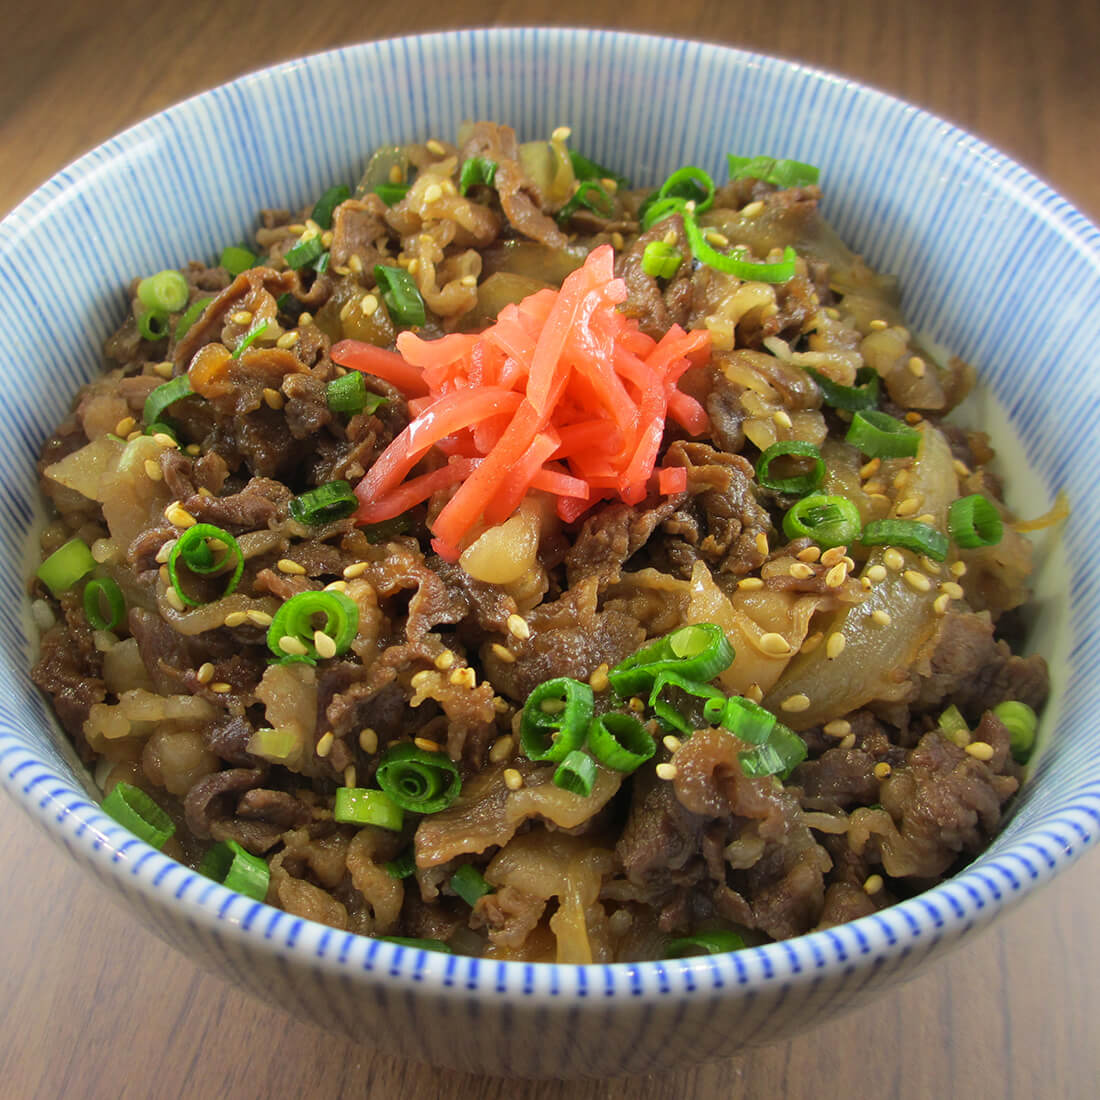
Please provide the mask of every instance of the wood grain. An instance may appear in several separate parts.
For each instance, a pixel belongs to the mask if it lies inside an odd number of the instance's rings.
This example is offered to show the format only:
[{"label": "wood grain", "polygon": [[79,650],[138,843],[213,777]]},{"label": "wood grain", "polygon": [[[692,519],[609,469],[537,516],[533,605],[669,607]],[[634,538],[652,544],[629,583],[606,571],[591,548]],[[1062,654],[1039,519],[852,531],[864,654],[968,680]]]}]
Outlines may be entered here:
[{"label": "wood grain", "polygon": [[[6,800],[0,802],[0,975],[0,1097],[22,1098],[329,1097],[483,1100],[623,1100],[736,1100],[743,1097],[1040,1097],[1094,1097],[1100,1068],[1095,1022],[1100,1015],[1100,938],[1093,915],[1100,907],[1097,858],[1088,858],[959,952],[866,1010],[828,1021],[801,1037],[719,1064],[633,1081],[519,1083],[451,1074],[382,1056],[298,1022],[206,975],[139,928]],[[794,58],[878,86],[955,121],[1028,165],[1095,219],[1100,218],[1100,141],[1095,115],[1100,98],[1100,6],[1092,0],[1059,3],[956,0],[830,4],[780,0],[750,6],[742,0],[638,0],[630,6],[599,0],[455,0],[445,9],[382,1],[371,4],[193,0],[188,6],[151,0],[82,5],[48,0],[5,12],[5,60],[0,69],[0,143],[5,151],[0,210],[7,210],[48,176],[105,137],[179,99],[268,63],[358,40],[449,27],[527,24],[592,25],[695,37]]]}]

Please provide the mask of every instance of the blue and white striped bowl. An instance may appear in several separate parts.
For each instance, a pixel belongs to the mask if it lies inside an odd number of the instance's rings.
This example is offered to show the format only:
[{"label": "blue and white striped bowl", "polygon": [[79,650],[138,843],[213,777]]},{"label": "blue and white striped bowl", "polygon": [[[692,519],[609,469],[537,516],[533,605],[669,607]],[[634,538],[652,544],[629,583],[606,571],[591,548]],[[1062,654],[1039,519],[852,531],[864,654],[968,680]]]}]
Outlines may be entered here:
[{"label": "blue and white striped bowl", "polygon": [[[1091,465],[1077,456],[1100,452],[1100,373],[1088,369],[1100,338],[1100,234],[1071,206],[1011,160],[940,119],[843,79],[766,57],[690,42],[592,31],[521,29],[442,34],[362,45],[264,70],[167,110],[102,145],[43,185],[0,224],[0,426],[3,432],[0,549],[0,781],[30,815],[146,924],[201,964],[325,1027],[336,1028],[386,1049],[463,1069],[552,1076],[653,1071],[770,1041],[863,1002],[959,942],[1077,858],[1100,833],[1100,662],[1094,625],[1100,618],[1100,578],[1089,564],[1100,528]],[[913,326],[979,366],[986,389],[973,414],[995,431],[1016,505],[1033,515],[1046,508],[1056,488],[1068,491],[1074,513],[1062,532],[1040,544],[1039,607],[1032,643],[1052,659],[1057,698],[1043,721],[1040,757],[1002,835],[966,872],[926,894],[849,925],[736,954],[683,961],[580,967],[489,962],[433,954],[340,933],[239,897],[149,848],[102,814],[89,796],[89,783],[28,676],[30,637],[25,594],[29,536],[40,517],[33,463],[40,444],[67,410],[74,390],[100,369],[99,345],[123,316],[128,278],[194,257],[211,258],[251,228],[260,207],[302,204],[335,180],[352,179],[378,143],[449,135],[472,116],[510,121],[528,138],[570,123],[577,148],[647,184],[686,162],[720,173],[726,151],[775,153],[822,165],[828,217],[875,265],[901,276]]]}]

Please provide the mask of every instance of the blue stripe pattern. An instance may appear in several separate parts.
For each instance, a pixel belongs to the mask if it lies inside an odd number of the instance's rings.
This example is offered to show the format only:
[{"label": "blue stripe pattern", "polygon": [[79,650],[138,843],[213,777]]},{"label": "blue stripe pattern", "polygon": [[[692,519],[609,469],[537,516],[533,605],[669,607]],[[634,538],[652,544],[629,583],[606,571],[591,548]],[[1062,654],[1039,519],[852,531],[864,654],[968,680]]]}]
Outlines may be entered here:
[{"label": "blue stripe pattern", "polygon": [[[1013,161],[936,117],[842,78],[762,56],[697,43],[603,32],[528,28],[467,31],[361,45],[270,68],[180,104],[107,142],[52,178],[0,223],[0,343],[0,418],[8,444],[0,461],[0,783],[45,831],[163,939],[244,987],[315,1022],[359,1035],[387,1049],[466,1069],[562,1075],[652,1071],[770,1041],[843,1005],[861,1003],[1007,908],[1080,856],[1100,834],[1099,642],[1100,574],[1085,568],[1100,525],[1090,466],[1076,455],[1100,449],[1100,372],[1084,369],[1100,340],[1100,234],[1067,202]],[[93,786],[27,675],[32,635],[24,587],[43,513],[34,484],[36,449],[66,413],[74,390],[100,370],[99,347],[123,316],[129,278],[194,257],[209,259],[251,230],[260,207],[301,205],[336,180],[354,181],[372,148],[384,142],[448,136],[472,116],[510,121],[526,139],[568,122],[577,148],[649,185],[687,161],[721,176],[727,151],[774,153],[822,165],[828,217],[874,266],[901,276],[906,314],[919,332],[979,365],[985,389],[974,414],[995,430],[1005,468],[1029,466],[1042,498],[1018,498],[1022,511],[1041,512],[1058,487],[1068,492],[1073,514],[1058,537],[1038,540],[1040,603],[1032,642],[1051,658],[1057,696],[1043,722],[1041,755],[1001,837],[971,868],[938,889],[849,925],[731,956],[582,968],[458,959],[339,934],[228,892],[138,842],[88,800]],[[1067,416],[1077,446],[1066,447]]]}]

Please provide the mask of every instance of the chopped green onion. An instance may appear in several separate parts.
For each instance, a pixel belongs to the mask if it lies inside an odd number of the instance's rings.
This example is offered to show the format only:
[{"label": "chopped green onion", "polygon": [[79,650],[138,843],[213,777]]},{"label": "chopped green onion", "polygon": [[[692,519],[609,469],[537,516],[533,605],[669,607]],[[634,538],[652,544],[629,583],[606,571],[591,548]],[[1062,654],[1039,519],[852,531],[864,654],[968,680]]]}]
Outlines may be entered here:
[{"label": "chopped green onion", "polygon": [[319,259],[325,250],[320,236],[313,236],[297,243],[286,252],[284,256],[287,266],[294,270],[298,270],[312,264]]},{"label": "chopped green onion", "polygon": [[983,494],[973,494],[955,500],[950,506],[948,516],[948,530],[958,546],[967,549],[996,545],[1000,542],[1003,535],[1003,522],[995,506]]},{"label": "chopped green onion", "polygon": [[380,827],[391,831],[399,831],[403,828],[404,816],[402,809],[384,791],[371,789],[340,787],[336,792],[332,818],[338,823]]},{"label": "chopped green onion", "polygon": [[[269,627],[267,638],[268,646],[277,657],[296,656],[317,660],[321,655],[316,645],[316,637],[319,632],[328,637],[332,644],[324,644],[325,658],[338,656],[347,651],[358,630],[359,616],[358,604],[342,593],[335,591],[306,591],[297,594],[284,602],[277,611]],[[282,647],[282,640],[289,637],[299,642],[306,652],[289,654]],[[315,622],[315,616],[324,616],[324,623],[319,628]]]},{"label": "chopped green onion", "polygon": [[464,161],[460,172],[459,185],[460,194],[465,195],[470,187],[478,185],[492,187],[494,183],[497,166],[496,162],[482,157],[471,157]]},{"label": "chopped green onion", "polygon": [[739,754],[739,763],[744,774],[751,777],[777,775],[784,780],[807,756],[807,745],[800,736],[778,721],[767,741],[750,750]]},{"label": "chopped green onion", "polygon": [[492,892],[492,888],[477,868],[472,864],[463,864],[452,876],[450,882],[451,889],[469,905],[473,907],[480,898]]},{"label": "chopped green onion", "polygon": [[387,206],[393,206],[404,198],[408,192],[410,185],[404,184],[381,183],[374,188],[374,192],[378,195]]},{"label": "chopped green onion", "polygon": [[378,288],[381,292],[390,316],[396,324],[406,327],[416,327],[425,325],[426,317],[424,302],[412,278],[406,270],[395,266],[375,265],[374,274]]},{"label": "chopped green onion", "polygon": [[615,712],[611,712],[594,718],[589,725],[587,741],[588,749],[596,760],[612,770],[628,774],[633,772],[654,755],[656,748],[653,738],[638,719],[631,715]]},{"label": "chopped green onion", "polygon": [[927,556],[936,561],[945,561],[949,547],[949,541],[943,533],[923,522],[899,519],[870,520],[865,526],[860,536],[860,542],[867,546],[880,545],[898,546]]},{"label": "chopped green onion", "polygon": [[[684,714],[694,700],[703,700],[705,705],[716,699],[724,700],[724,694],[715,687],[667,670],[657,673],[647,702],[664,729],[675,730],[689,736],[698,727],[691,713]],[[670,699],[665,698],[666,688],[678,689],[681,695]]]},{"label": "chopped green onion", "polygon": [[186,306],[189,295],[189,285],[180,271],[167,269],[141,280],[137,288],[137,296],[140,303],[152,312],[163,314],[179,312]]},{"label": "chopped green onion", "polygon": [[392,746],[383,754],[376,773],[376,779],[383,792],[402,809],[417,813],[428,814],[439,812],[452,804],[461,792],[461,779],[456,765],[443,752],[428,752],[406,742]]},{"label": "chopped green onion", "polygon": [[675,275],[681,264],[683,258],[679,251],[663,240],[658,240],[647,243],[643,253],[642,262],[642,270],[651,277],[669,279]]},{"label": "chopped green onion", "polygon": [[340,480],[327,483],[293,498],[289,504],[290,515],[299,522],[311,526],[319,526],[343,519],[353,514],[358,509],[359,501],[346,481]]},{"label": "chopped green onion", "polygon": [[219,263],[231,277],[235,278],[256,264],[258,257],[249,249],[240,245],[227,245],[221,252]]},{"label": "chopped green onion", "polygon": [[303,747],[303,734],[296,728],[278,728],[265,727],[256,729],[247,742],[246,751],[274,763],[286,764],[291,758],[299,755]]},{"label": "chopped green onion", "polygon": [[734,658],[734,650],[722,628],[712,623],[700,623],[683,627],[649,644],[621,662],[608,673],[611,686],[618,695],[625,696],[652,689],[656,676],[662,672],[669,672],[700,683],[706,683],[730,666]]},{"label": "chopped green onion", "polygon": [[696,955],[717,954],[744,949],[745,945],[742,937],[733,931],[717,930],[708,932],[703,932],[690,936],[669,940],[665,946],[664,955],[668,958],[682,958]]},{"label": "chopped green onion", "polygon": [[1037,729],[1038,719],[1034,710],[1025,703],[1017,701],[1005,701],[993,707],[993,714],[1007,727],[1010,737],[1010,750],[1015,761],[1022,764],[1027,762],[1033,752]]},{"label": "chopped green onion", "polygon": [[360,528],[361,532],[371,544],[377,544],[387,541],[397,535],[403,534],[410,529],[410,522],[408,516],[403,514],[387,520]]},{"label": "chopped green onion", "polygon": [[572,750],[580,748],[584,742],[593,713],[593,689],[586,683],[566,677],[559,677],[540,684],[528,696],[521,715],[520,734],[521,746],[528,759],[538,762],[546,761],[561,762]]},{"label": "chopped green onion", "polygon": [[367,390],[364,376],[355,370],[348,373],[328,383],[326,389],[326,399],[329,409],[334,412],[356,414],[363,412],[372,414],[381,406],[387,403],[387,398]]},{"label": "chopped green onion", "polygon": [[250,329],[238,345],[232,354],[232,359],[239,359],[246,350],[266,331],[269,326],[269,321],[264,321]]},{"label": "chopped green onion", "polygon": [[960,747],[964,748],[970,741],[970,732],[968,724],[956,705],[952,704],[943,711],[938,720],[938,725],[943,735]]},{"label": "chopped green onion", "polygon": [[156,421],[144,428],[143,434],[150,436],[161,434],[167,435],[176,442],[179,443],[179,429],[169,421]]},{"label": "chopped green onion", "polygon": [[210,298],[201,298],[191,303],[179,319],[176,326],[175,335],[175,340],[179,342],[203,313],[205,309],[214,299]]},{"label": "chopped green onion", "polygon": [[[610,218],[614,211],[614,203],[612,197],[600,183],[595,180],[585,180],[580,183],[570,199],[561,207],[556,216],[558,223],[563,225],[581,206],[601,217]],[[599,201],[593,196],[594,192]]]},{"label": "chopped green onion", "polygon": [[147,397],[143,409],[143,420],[145,424],[150,425],[159,421],[165,409],[177,401],[194,394],[187,374],[182,374],[154,388]]},{"label": "chopped green onion", "polygon": [[270,877],[270,869],[265,860],[246,851],[237,841],[230,839],[214,845],[204,856],[198,867],[198,872],[221,883],[229,889],[260,902],[266,899]]},{"label": "chopped green onion", "polygon": [[325,251],[313,264],[314,270],[320,274],[326,272],[330,263],[331,255],[329,251]]},{"label": "chopped green onion", "polygon": [[559,764],[552,778],[552,782],[561,789],[581,797],[588,797],[593,787],[597,771],[595,762],[589,755],[580,750],[572,750]]},{"label": "chopped green onion", "polygon": [[625,177],[603,166],[580,153],[570,149],[569,154],[575,178],[580,181],[592,179],[602,180],[611,179],[621,188],[626,188],[630,187],[630,181]]},{"label": "chopped green onion", "polygon": [[161,311],[149,310],[138,313],[135,318],[138,330],[143,339],[154,342],[164,339],[168,332],[168,314]]},{"label": "chopped green onion", "polygon": [[777,724],[777,719],[772,713],[749,699],[740,696],[722,697],[707,702],[704,706],[704,717],[713,724],[724,727],[745,743],[757,745],[766,743],[772,735]]},{"label": "chopped green onion", "polygon": [[789,539],[808,537],[823,549],[850,544],[858,538],[862,526],[860,514],[856,506],[844,497],[817,493],[800,499],[784,516],[782,528]]},{"label": "chopped green onion", "polygon": [[820,174],[819,169],[812,165],[788,159],[778,159],[766,156],[745,157],[728,154],[729,178],[733,180],[752,178],[771,183],[783,189],[813,185],[818,182]]},{"label": "chopped green onion", "polygon": [[813,368],[805,367],[806,372],[814,379],[821,391],[824,402],[832,407],[853,412],[876,407],[879,397],[880,376],[872,367],[862,367],[857,370],[854,386],[845,386],[835,382]]},{"label": "chopped green onion", "polygon": [[[125,598],[118,584],[110,577],[91,579],[84,588],[83,603],[86,618],[94,630],[113,630],[121,624],[126,613],[126,603]],[[107,616],[102,613],[104,600],[107,606]]]},{"label": "chopped green onion", "polygon": [[175,826],[169,816],[148,794],[136,787],[124,782],[118,782],[104,799],[101,806],[104,812],[152,847],[161,849],[175,831]]},{"label": "chopped green onion", "polygon": [[388,874],[392,877],[398,879],[403,879],[414,875],[416,870],[414,847],[410,847],[397,857],[383,865]]},{"label": "chopped green onion", "polygon": [[782,259],[774,263],[751,261],[744,258],[746,249],[738,247],[729,253],[720,253],[706,241],[703,233],[691,212],[684,211],[684,227],[693,255],[699,262],[725,273],[732,274],[745,281],[757,281],[776,284],[788,282],[795,275],[797,254],[791,246],[785,247]]},{"label": "chopped green onion", "polygon": [[[197,524],[184,531],[176,541],[169,553],[167,565],[170,582],[183,604],[194,607],[201,606],[205,601],[192,599],[184,590],[180,582],[178,571],[180,557],[192,573],[203,576],[208,576],[232,570],[221,596],[227,596],[235,590],[243,571],[244,555],[235,538],[222,528],[211,524]],[[219,543],[218,552],[209,545],[209,539]]]},{"label": "chopped green onion", "polygon": [[642,230],[647,231],[664,218],[676,213],[684,214],[686,209],[685,200],[677,197],[657,198],[655,193],[642,207],[640,211]]},{"label": "chopped green onion", "polygon": [[50,554],[41,564],[35,574],[48,588],[55,597],[73,586],[97,565],[87,544],[79,538],[74,537]]},{"label": "chopped green onion", "polygon": [[351,192],[349,187],[343,184],[339,184],[331,187],[324,192],[314,205],[310,218],[323,230],[331,229],[334,212],[337,206],[350,198]]},{"label": "chopped green onion", "polygon": [[917,455],[921,437],[920,432],[883,412],[872,409],[856,411],[845,437],[846,441],[858,447],[861,452],[871,457],[911,457]]},{"label": "chopped green onion", "polygon": [[[804,495],[813,491],[821,485],[826,475],[826,467],[817,447],[809,442],[791,440],[774,443],[761,454],[756,465],[756,475],[759,482],[766,488],[786,494]],[[774,460],[786,456],[812,460],[812,467],[808,472],[785,478],[775,477],[770,474],[770,466]]]},{"label": "chopped green onion", "polygon": [[711,177],[703,170],[694,166],[684,166],[671,174],[658,189],[656,201],[671,198],[678,198],[686,202],[693,202],[695,213],[701,213],[712,205],[715,193],[715,185]]},{"label": "chopped green onion", "polygon": [[448,944],[438,939],[389,936],[375,937],[381,941],[415,949],[426,950],[449,954],[455,954]]}]

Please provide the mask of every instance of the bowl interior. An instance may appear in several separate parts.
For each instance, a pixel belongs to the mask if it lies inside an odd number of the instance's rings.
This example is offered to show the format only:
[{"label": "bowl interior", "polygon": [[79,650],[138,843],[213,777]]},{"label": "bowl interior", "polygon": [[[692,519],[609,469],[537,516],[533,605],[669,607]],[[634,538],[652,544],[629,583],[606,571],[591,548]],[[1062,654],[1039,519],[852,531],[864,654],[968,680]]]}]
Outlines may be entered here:
[{"label": "bowl interior", "polygon": [[[85,802],[88,781],[27,674],[31,644],[24,583],[31,570],[31,533],[41,518],[34,467],[38,447],[67,411],[75,389],[101,369],[100,345],[124,315],[129,278],[192,258],[212,259],[223,245],[249,234],[262,207],[296,207],[336,181],[354,181],[375,145],[452,134],[467,117],[510,121],[525,139],[569,123],[574,147],[648,185],[685,162],[723,178],[726,152],[772,153],[821,165],[827,217],[877,268],[900,275],[907,315],[917,331],[978,365],[984,390],[972,404],[977,423],[993,432],[1012,503],[1026,516],[1046,511],[1058,489],[1067,491],[1073,512],[1065,527],[1037,539],[1039,570],[1032,645],[1051,659],[1056,701],[1043,720],[1041,757],[1003,835],[962,877],[863,929],[882,952],[938,919],[965,927],[1063,865],[1096,837],[1100,814],[1100,760],[1096,749],[1098,576],[1084,564],[1098,526],[1089,464],[1077,458],[1100,445],[1100,373],[1087,369],[1100,338],[1100,245],[1095,228],[1030,174],[972,137],[910,106],[832,76],[764,57],[688,42],[591,31],[523,30],[461,32],[363,45],[266,70],[188,101],[107,142],[45,184],[0,225],[0,289],[9,308],[0,313],[0,422],[6,434],[0,492],[0,780],[67,843],[82,844],[80,823],[98,822],[109,849],[117,836]],[[791,948],[774,945],[738,963],[768,977],[791,972]],[[809,958],[834,960],[843,932],[811,942]],[[212,912],[225,901],[219,887],[203,904]]]}]

